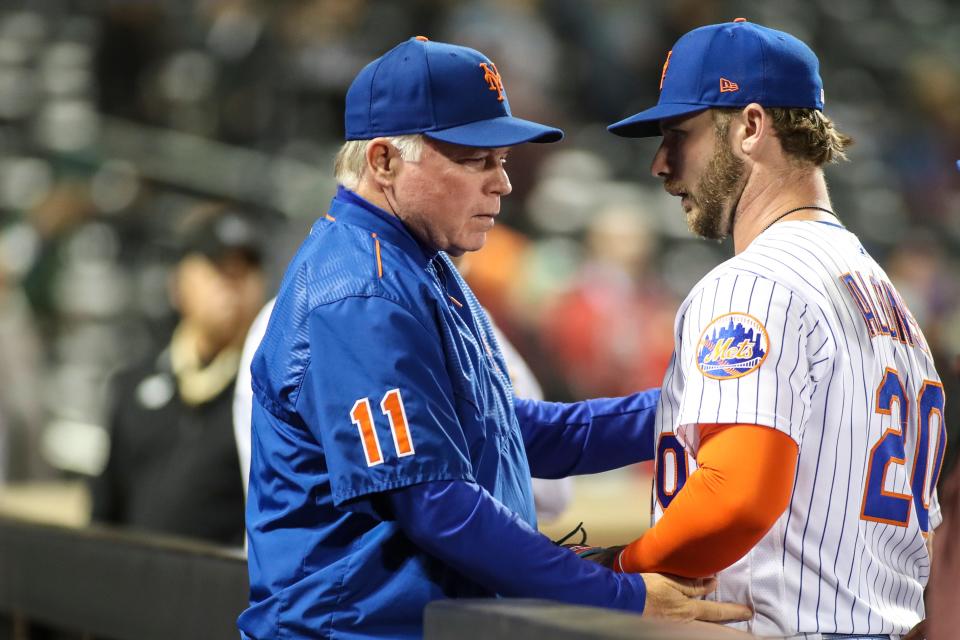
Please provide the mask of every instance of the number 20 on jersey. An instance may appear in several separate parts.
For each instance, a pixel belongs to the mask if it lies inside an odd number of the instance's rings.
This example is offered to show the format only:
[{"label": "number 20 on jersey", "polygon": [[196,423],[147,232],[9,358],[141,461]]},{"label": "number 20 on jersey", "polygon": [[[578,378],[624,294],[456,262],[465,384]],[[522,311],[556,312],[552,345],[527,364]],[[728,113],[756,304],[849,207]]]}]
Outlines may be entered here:
[{"label": "number 20 on jersey", "polygon": [[924,381],[916,399],[916,449],[910,472],[910,494],[900,493],[886,489],[887,477],[891,465],[906,465],[905,440],[909,438],[908,427],[911,415],[909,398],[897,371],[887,368],[876,393],[876,412],[893,418],[889,427],[871,449],[861,514],[861,519],[903,527],[908,526],[912,503],[915,508],[920,529],[924,533],[928,532],[929,497],[936,485],[943,459],[946,441],[946,433],[943,416],[945,398],[942,385],[938,382]]},{"label": "number 20 on jersey", "polygon": [[[396,452],[398,457],[405,457],[415,453],[412,439],[401,394],[399,389],[392,389],[383,396],[380,405],[382,413],[387,416]],[[357,400],[354,404],[350,414],[352,422],[357,425],[367,465],[371,467],[381,464],[384,460],[382,451],[373,418],[369,398],[365,397]]]}]

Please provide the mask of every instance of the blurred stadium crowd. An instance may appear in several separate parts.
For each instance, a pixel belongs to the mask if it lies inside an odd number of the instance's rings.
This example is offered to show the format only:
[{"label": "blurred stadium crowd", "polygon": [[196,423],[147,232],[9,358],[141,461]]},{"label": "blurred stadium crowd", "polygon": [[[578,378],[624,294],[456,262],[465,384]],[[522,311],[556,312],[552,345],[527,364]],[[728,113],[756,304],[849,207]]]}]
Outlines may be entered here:
[{"label": "blurred stadium crowd", "polygon": [[265,256],[269,298],[292,251],[333,194],[332,158],[342,139],[343,95],[359,67],[402,40],[418,34],[479,48],[497,62],[515,114],[562,126],[568,138],[554,149],[527,144],[514,152],[508,165],[514,189],[487,247],[463,266],[479,297],[537,374],[550,399],[620,394],[659,383],[670,355],[673,314],[690,286],[733,249],[689,238],[678,206],[647,173],[656,141],[624,141],[607,133],[604,126],[654,101],[665,52],[680,34],[695,26],[742,17],[797,34],[821,54],[828,114],[857,141],[848,164],[827,170],[836,211],[885,267],[926,333],[947,385],[949,427],[959,443],[957,373],[960,363],[960,142],[960,5],[950,0],[816,0],[809,2],[574,0],[270,0],[49,0],[0,3],[0,438],[0,477],[13,481],[70,474],[97,475],[108,452],[108,382],[113,372],[142,358],[169,337],[174,321],[169,292],[171,268],[183,251],[182,221],[211,202],[238,212],[253,227]]}]

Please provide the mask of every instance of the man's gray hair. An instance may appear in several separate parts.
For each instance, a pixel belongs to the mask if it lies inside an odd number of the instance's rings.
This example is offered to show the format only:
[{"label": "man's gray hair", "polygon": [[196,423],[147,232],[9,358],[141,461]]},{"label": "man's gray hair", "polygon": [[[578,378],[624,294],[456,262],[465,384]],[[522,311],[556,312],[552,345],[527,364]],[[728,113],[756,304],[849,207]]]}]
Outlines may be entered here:
[{"label": "man's gray hair", "polygon": [[[338,152],[335,159],[334,176],[337,183],[351,190],[357,190],[366,166],[366,150],[370,140],[352,140],[344,143]],[[420,158],[423,146],[423,137],[420,133],[386,138],[398,150],[401,158],[406,161],[417,162]]]}]

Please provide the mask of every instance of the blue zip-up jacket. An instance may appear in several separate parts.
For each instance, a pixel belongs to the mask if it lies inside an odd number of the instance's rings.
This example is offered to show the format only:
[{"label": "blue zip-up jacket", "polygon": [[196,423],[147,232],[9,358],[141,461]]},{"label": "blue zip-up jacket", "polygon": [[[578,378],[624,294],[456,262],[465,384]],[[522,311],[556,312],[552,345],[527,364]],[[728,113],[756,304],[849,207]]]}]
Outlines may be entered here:
[{"label": "blue zip-up jacket", "polygon": [[659,392],[566,405],[515,400],[502,355],[485,314],[445,253],[425,250],[396,218],[341,187],[327,216],[317,221],[285,275],[267,331],[251,367],[253,382],[252,456],[247,509],[251,603],[238,622],[246,638],[413,638],[422,636],[422,611],[430,600],[452,597],[507,595],[550,598],[642,611],[646,593],[640,576],[619,575],[582,560],[537,533],[530,478],[597,472],[652,457],[652,419]]}]

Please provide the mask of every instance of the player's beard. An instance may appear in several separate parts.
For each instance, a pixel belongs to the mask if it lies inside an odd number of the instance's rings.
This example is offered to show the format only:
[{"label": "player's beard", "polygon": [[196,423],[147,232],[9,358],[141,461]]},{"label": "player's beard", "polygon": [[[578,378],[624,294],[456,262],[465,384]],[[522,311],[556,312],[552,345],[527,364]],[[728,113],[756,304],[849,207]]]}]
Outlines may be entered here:
[{"label": "player's beard", "polygon": [[687,225],[692,232],[706,239],[723,240],[733,232],[734,215],[744,185],[745,163],[734,155],[730,149],[727,136],[727,126],[717,128],[715,151],[697,185],[697,194],[692,208],[687,214]]}]

